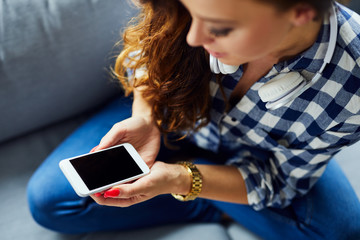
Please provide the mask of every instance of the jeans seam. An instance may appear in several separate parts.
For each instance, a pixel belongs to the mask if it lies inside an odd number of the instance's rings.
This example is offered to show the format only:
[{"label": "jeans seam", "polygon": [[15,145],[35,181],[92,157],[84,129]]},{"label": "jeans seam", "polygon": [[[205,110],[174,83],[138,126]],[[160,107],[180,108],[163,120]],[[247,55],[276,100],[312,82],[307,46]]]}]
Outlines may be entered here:
[{"label": "jeans seam", "polygon": [[305,211],[307,211],[306,216],[306,217],[305,221],[304,221],[306,225],[310,226],[311,220],[312,222],[313,212],[313,204],[312,197],[309,195],[307,198],[308,204],[306,205],[311,206],[306,209],[310,209]]}]

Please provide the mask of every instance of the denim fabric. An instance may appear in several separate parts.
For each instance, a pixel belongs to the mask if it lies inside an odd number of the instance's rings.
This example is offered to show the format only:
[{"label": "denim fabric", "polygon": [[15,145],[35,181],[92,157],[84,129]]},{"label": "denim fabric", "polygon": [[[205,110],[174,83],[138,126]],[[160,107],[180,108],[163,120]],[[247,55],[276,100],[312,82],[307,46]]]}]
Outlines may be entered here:
[{"label": "denim fabric", "polygon": [[[98,205],[90,198],[79,198],[61,172],[57,163],[62,159],[89,152],[111,128],[113,124],[130,116],[131,112],[131,100],[122,98],[116,100],[92,118],[76,131],[51,154],[38,169],[30,180],[28,187],[28,198],[30,210],[35,220],[46,228],[65,233],[80,233],[102,231],[111,231],[135,229],[165,224],[189,222],[222,222],[222,213],[225,213],[256,234],[265,239],[355,239],[360,237],[360,206],[359,201],[349,183],[335,161],[331,161],[325,173],[310,192],[306,196],[295,199],[290,206],[284,209],[267,208],[260,211],[254,211],[251,207],[242,205],[203,199],[199,199],[189,202],[180,202],[167,195],[162,195],[145,202],[126,208],[107,207]],[[195,156],[198,162],[205,163],[213,163],[213,158],[226,157],[222,155],[213,156],[209,153],[183,143],[181,151]],[[168,150],[160,150],[159,159],[166,160],[175,152]]]}]

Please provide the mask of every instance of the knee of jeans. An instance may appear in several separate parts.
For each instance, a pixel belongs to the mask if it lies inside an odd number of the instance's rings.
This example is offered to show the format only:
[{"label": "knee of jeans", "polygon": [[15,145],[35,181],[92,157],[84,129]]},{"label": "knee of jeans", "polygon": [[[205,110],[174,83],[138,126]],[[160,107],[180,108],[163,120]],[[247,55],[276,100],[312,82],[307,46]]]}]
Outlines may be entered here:
[{"label": "knee of jeans", "polygon": [[[41,226],[54,231],[68,233],[72,233],[71,228],[71,224],[66,223],[72,221],[68,221],[68,215],[66,214],[67,210],[63,199],[60,198],[61,194],[56,192],[57,191],[55,187],[51,187],[52,185],[51,181],[47,182],[39,179],[39,175],[35,173],[33,177],[30,180],[27,187],[27,197],[29,209],[32,216],[35,221]],[[76,210],[76,206],[73,206],[74,210]]]},{"label": "knee of jeans", "polygon": [[347,234],[348,237],[344,239],[355,240],[359,240],[360,238],[360,212],[358,212],[358,214],[351,222],[351,226],[348,231]]},{"label": "knee of jeans", "polygon": [[347,217],[345,217],[341,218],[337,225],[338,225],[337,229],[339,234],[338,239],[356,240],[360,239],[360,205],[359,203],[358,206],[354,206],[351,211],[347,211]]},{"label": "knee of jeans", "polygon": [[27,187],[27,196],[29,209],[32,216],[35,221],[39,224],[47,228],[52,228],[48,225],[50,224],[55,220],[52,208],[53,204],[50,199],[46,198],[48,197],[42,193],[41,192],[41,186],[38,181],[36,181],[33,176],[30,180]]},{"label": "knee of jeans", "polygon": [[30,180],[27,187],[27,195],[29,208],[32,216],[38,224],[48,229],[58,232],[73,234],[83,233],[84,231],[77,226],[84,225],[82,219],[84,217],[90,212],[95,202],[90,198],[80,198],[73,191],[68,183],[65,187],[65,182],[59,181],[44,181],[39,174],[35,174]]}]

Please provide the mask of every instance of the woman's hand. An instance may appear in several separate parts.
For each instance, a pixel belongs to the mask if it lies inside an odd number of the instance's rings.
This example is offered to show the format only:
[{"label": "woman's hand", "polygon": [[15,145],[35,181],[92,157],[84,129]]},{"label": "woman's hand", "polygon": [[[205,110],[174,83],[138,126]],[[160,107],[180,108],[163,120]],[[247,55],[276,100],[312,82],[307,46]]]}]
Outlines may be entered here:
[{"label": "woman's hand", "polygon": [[99,204],[102,205],[122,207],[127,207],[150,199],[158,195],[172,193],[172,192],[186,195],[190,189],[190,178],[188,172],[183,166],[176,164],[168,164],[157,160],[153,165],[149,174],[135,181],[135,182],[119,185],[111,189],[106,191],[102,194],[98,194],[90,196]]},{"label": "woman's hand", "polygon": [[160,145],[160,132],[155,124],[150,120],[143,117],[134,116],[115,124],[111,129],[102,139],[98,146],[91,150],[91,152],[107,148],[123,143],[128,143],[132,144],[137,151],[147,164],[150,168],[152,166],[159,151]]},{"label": "woman's hand", "polygon": [[[168,164],[160,161],[156,161],[151,169],[150,174],[143,177],[132,183],[124,184],[116,186],[102,193],[95,194],[91,196],[98,204],[112,206],[125,207],[133,205],[137,203],[145,201],[162,194],[177,193],[175,194],[187,195],[191,189],[191,177],[185,167],[179,164]],[[199,197],[209,199],[240,204],[248,204],[246,186],[242,176],[237,167],[233,166],[219,165],[196,165],[202,176],[202,188]]]}]

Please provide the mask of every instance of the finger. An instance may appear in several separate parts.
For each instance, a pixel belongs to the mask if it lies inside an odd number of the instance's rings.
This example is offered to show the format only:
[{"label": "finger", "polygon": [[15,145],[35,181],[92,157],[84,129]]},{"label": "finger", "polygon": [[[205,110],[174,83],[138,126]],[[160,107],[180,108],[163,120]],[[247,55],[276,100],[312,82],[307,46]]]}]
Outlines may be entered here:
[{"label": "finger", "polygon": [[107,202],[106,203],[106,204],[110,204],[111,207],[111,204],[116,204],[116,206],[123,207],[128,207],[147,200],[150,198],[143,196],[139,196],[135,197],[122,199],[107,199],[111,201]]},{"label": "finger", "polygon": [[92,194],[92,196],[98,197],[102,197],[104,194],[106,190],[104,191],[103,191]]},{"label": "finger", "polygon": [[126,207],[127,207],[140,202],[146,200],[145,195],[141,201],[141,197],[124,198],[117,198],[105,197],[107,196],[103,193],[97,193],[99,194],[94,194],[90,196],[97,204],[107,206]]},{"label": "finger", "polygon": [[90,153],[92,153],[96,151],[98,147],[99,146],[96,146],[92,149],[91,149]]},{"label": "finger", "polygon": [[100,193],[95,193],[94,196],[97,197],[101,197],[103,194],[99,192]]},{"label": "finger", "polygon": [[117,198],[126,199],[133,198],[139,196],[145,195],[149,192],[150,188],[149,184],[145,185],[144,182],[139,180],[132,183],[123,184],[115,187],[106,191],[105,190],[104,197],[107,198]]},{"label": "finger", "polygon": [[119,196],[120,192],[121,191],[117,188],[113,188],[104,192],[104,198],[114,198]]},{"label": "finger", "polygon": [[125,133],[125,129],[121,123],[120,121],[120,123],[116,123],[104,137],[102,138],[98,147],[98,149],[102,149],[110,147],[116,145],[123,137]]},{"label": "finger", "polygon": [[128,207],[130,206],[144,201],[148,199],[140,197],[135,197],[128,199],[110,198],[106,198],[100,197],[98,198],[92,198],[100,205],[109,206],[124,207]]}]

